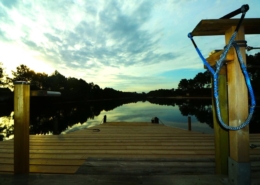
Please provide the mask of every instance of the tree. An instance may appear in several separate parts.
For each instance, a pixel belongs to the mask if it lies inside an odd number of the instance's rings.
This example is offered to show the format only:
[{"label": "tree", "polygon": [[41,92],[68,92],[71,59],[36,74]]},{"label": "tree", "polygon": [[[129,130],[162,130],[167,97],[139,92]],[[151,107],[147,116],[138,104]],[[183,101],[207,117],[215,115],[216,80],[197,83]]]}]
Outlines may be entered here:
[{"label": "tree", "polygon": [[189,83],[187,79],[183,79],[179,82],[178,87],[178,89],[180,89],[184,91],[187,91],[189,86]]},{"label": "tree", "polygon": [[12,80],[13,82],[16,81],[22,81],[31,82],[33,78],[33,77],[35,74],[35,72],[31,70],[27,66],[22,64],[23,65],[18,66],[16,69],[16,71],[12,71],[12,75],[14,76]]},{"label": "tree", "polygon": [[204,71],[206,72],[202,73],[201,72],[197,74],[194,78],[194,83],[195,89],[210,88],[211,84],[211,80],[209,71]]},{"label": "tree", "polygon": [[65,76],[64,76],[56,70],[55,71],[51,76],[49,76],[46,80],[46,84],[45,82],[46,90],[58,91],[61,91],[65,89],[67,84],[67,80]]},{"label": "tree", "polygon": [[7,80],[7,76],[4,72],[3,64],[0,62],[0,87],[4,87],[8,84]]},{"label": "tree", "polygon": [[12,82],[19,81],[23,81],[30,82],[30,89],[32,90],[36,90],[45,89],[45,86],[48,75],[44,73],[37,73],[35,72],[25,65],[22,64],[16,68],[16,71],[12,71],[12,75],[15,77],[11,78],[13,79],[9,78],[9,82],[14,83]]},{"label": "tree", "polygon": [[46,86],[48,75],[44,73],[34,73],[31,83],[31,89],[40,90],[40,89],[42,90],[46,90]]}]

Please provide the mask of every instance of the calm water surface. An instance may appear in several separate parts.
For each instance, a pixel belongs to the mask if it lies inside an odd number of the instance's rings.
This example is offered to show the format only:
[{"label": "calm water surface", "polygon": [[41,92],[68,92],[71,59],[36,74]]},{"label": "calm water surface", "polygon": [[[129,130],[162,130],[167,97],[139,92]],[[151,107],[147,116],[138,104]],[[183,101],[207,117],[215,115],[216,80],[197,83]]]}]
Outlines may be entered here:
[{"label": "calm water surface", "polygon": [[[212,121],[211,100],[202,101],[198,100],[175,100],[171,99],[167,100],[156,99],[152,99],[145,101],[139,101],[128,99],[123,100],[117,100],[97,101],[72,103],[59,103],[50,105],[48,102],[47,104],[37,102],[31,106],[30,115],[30,134],[64,134],[78,130],[102,124],[103,118],[106,114],[108,122],[151,122],[152,117],[158,117],[161,124],[168,126],[175,127],[187,130],[188,128],[188,116],[191,116],[192,127],[192,131],[213,134]],[[2,140],[11,139],[13,136],[13,112],[11,107],[10,111],[3,109],[6,111],[1,111],[0,124],[0,135]]]},{"label": "calm water surface", "polygon": [[[86,102],[46,102],[45,100],[41,102],[38,100],[31,104],[30,115],[30,134],[64,134],[86,128],[102,124],[104,115],[107,115],[107,122],[151,122],[151,118],[158,117],[161,124],[172,127],[175,127],[187,130],[188,128],[188,116],[191,116],[192,127],[192,131],[204,133],[213,134],[213,123],[211,99],[189,99],[156,99],[158,98],[143,100],[127,99],[113,100],[92,101]],[[13,109],[12,104],[7,104],[0,107],[0,140],[5,140],[13,138]],[[260,133],[260,107],[256,107],[255,112],[250,122],[249,129],[250,133]]]},{"label": "calm water surface", "polygon": [[[84,124],[79,123],[74,125],[62,133],[66,133],[97,125],[101,123],[105,114],[107,117],[107,122],[120,122],[118,121],[127,122],[151,122],[151,119],[156,116],[160,119],[160,124],[165,124],[163,125],[170,126],[180,128],[187,130],[188,128],[188,116],[183,116],[180,111],[178,106],[160,105],[153,104],[149,102],[145,102],[139,101],[140,102],[126,104],[116,108],[110,111],[103,111],[97,116],[92,120],[87,120]],[[192,130],[198,132],[213,134],[214,130],[206,123],[201,123],[197,120],[195,116],[190,116],[192,124]]]}]

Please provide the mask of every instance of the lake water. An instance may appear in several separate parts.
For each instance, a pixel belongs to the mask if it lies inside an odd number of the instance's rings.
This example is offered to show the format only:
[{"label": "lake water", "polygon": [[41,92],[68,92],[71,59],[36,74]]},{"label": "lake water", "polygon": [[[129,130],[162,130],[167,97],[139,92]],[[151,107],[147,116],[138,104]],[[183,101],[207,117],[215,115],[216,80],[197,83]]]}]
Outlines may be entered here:
[{"label": "lake water", "polygon": [[[105,114],[107,117],[107,122],[151,122],[152,117],[158,117],[161,124],[168,126],[175,127],[188,130],[188,116],[192,117],[191,118],[192,131],[213,134],[212,121],[211,99],[206,100],[166,99],[151,99],[140,101],[128,99],[124,100],[113,100],[71,103],[61,103],[57,104],[41,103],[39,107],[39,102],[31,105],[30,114],[30,134],[64,134],[86,128],[101,124]],[[9,111],[4,110],[6,115],[1,114],[0,121],[0,134],[4,135],[4,140],[13,138],[13,114],[12,109]]]},{"label": "lake water", "polygon": [[[97,125],[101,123],[105,114],[107,117],[107,122],[147,122],[151,122],[152,117],[158,117],[160,121],[160,124],[162,124],[187,130],[188,128],[188,116],[183,116],[180,111],[178,106],[166,105],[158,105],[145,101],[146,102],[138,101],[140,102],[126,104],[116,108],[110,111],[101,111],[101,113],[92,120],[87,120],[84,124],[78,123],[62,132],[66,133]],[[191,118],[192,131],[213,134],[214,131],[208,124],[199,122],[195,116],[190,116]]]}]

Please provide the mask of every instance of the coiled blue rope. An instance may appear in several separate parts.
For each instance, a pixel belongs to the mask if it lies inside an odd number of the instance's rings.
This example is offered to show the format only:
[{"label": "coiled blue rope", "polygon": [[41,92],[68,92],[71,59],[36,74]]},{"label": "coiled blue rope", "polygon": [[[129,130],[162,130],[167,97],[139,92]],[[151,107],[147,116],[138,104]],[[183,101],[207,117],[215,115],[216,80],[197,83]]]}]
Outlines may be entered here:
[{"label": "coiled blue rope", "polygon": [[[217,116],[221,125],[226,129],[231,130],[239,130],[243,128],[248,125],[251,119],[254,112],[255,105],[256,105],[254,93],[252,87],[248,73],[245,65],[243,61],[243,58],[240,51],[239,47],[236,42],[234,42],[235,38],[237,34],[236,30],[231,37],[228,44],[225,48],[222,55],[220,57],[216,64],[216,70],[213,69],[202,55],[200,51],[194,41],[191,33],[188,34],[188,36],[191,40],[194,45],[197,52],[204,64],[211,73],[213,76],[213,82],[215,103],[216,105]],[[249,114],[247,118],[243,123],[238,126],[234,127],[233,126],[229,126],[222,120],[219,103],[218,82],[218,80],[219,72],[224,63],[226,57],[229,50],[232,46],[235,48],[237,54],[241,69],[244,75],[245,81],[250,95],[251,101],[251,105],[249,110]]]}]

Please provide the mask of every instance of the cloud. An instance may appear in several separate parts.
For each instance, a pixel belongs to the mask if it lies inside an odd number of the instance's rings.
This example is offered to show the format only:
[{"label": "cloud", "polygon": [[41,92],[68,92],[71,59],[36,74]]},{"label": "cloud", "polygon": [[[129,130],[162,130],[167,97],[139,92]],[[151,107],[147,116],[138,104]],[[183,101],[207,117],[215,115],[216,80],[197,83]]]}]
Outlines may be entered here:
[{"label": "cloud", "polygon": [[[159,40],[154,38],[154,34],[161,34],[157,29],[158,33],[151,33],[150,30],[145,30],[141,28],[150,18],[154,3],[145,1],[128,2],[116,1],[99,2],[100,7],[95,7],[92,1],[89,6],[83,7],[79,6],[80,2],[70,3],[66,1],[59,2],[53,1],[50,3],[39,3],[41,2],[27,3],[31,6],[26,6],[20,2],[12,4],[13,9],[16,9],[17,16],[13,16],[7,13],[5,17],[16,17],[21,16],[19,20],[15,20],[15,27],[25,28],[19,30],[21,35],[25,35],[20,38],[21,42],[28,46],[30,49],[40,51],[46,58],[59,64],[64,64],[68,67],[76,69],[84,66],[89,67],[97,67],[101,64],[114,67],[123,66],[139,65],[143,64],[147,65],[166,60],[178,56],[172,52],[161,52],[158,48]],[[79,13],[76,23],[74,21],[76,16],[70,12]],[[76,62],[82,66],[72,65]],[[124,12],[129,6],[131,10]],[[93,64],[93,60],[100,64]],[[32,23],[29,28],[27,23]],[[16,21],[20,21],[19,25]],[[0,35],[4,35],[1,31]],[[38,15],[35,9],[37,9]]]},{"label": "cloud", "polygon": [[[219,5],[215,3],[208,3],[204,0],[203,3],[198,4],[198,0],[189,1],[167,0],[155,1],[157,0],[135,0],[131,1],[111,0],[99,0],[95,1],[77,0],[39,1],[25,0],[21,1],[7,0],[0,1],[0,40],[3,42],[12,43],[20,48],[24,47],[28,55],[37,52],[37,57],[49,64],[66,76],[71,76],[94,82],[104,87],[109,84],[112,87],[120,87],[120,83],[129,85],[126,87],[133,87],[129,82],[142,84],[143,87],[146,84],[163,88],[162,83],[168,88],[173,81],[159,75],[164,72],[187,68],[203,68],[201,62],[194,49],[190,41],[187,37],[187,33],[193,29],[202,18],[213,18],[221,12],[215,10]],[[212,50],[218,47],[223,47],[223,40],[217,39],[208,39],[208,37],[204,39],[195,38],[202,52],[205,56]]]},{"label": "cloud", "polygon": [[18,0],[2,0],[2,2],[1,2],[3,6],[6,6],[7,8],[11,8],[16,5]]}]

